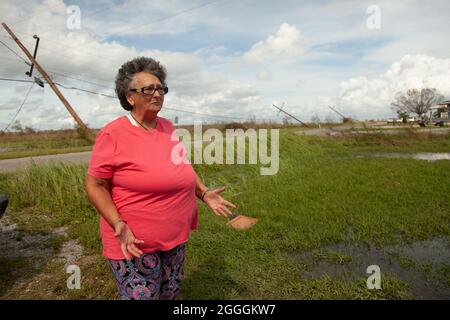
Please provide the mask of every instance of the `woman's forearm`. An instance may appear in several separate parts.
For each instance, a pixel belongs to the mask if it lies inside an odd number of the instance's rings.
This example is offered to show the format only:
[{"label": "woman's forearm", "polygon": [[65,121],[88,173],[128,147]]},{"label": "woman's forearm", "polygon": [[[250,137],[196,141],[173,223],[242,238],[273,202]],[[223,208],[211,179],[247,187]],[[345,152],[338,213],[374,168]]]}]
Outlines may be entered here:
[{"label": "woman's forearm", "polygon": [[197,174],[196,172],[196,192],[195,190],[196,196],[200,199],[201,199],[204,192],[208,189]]},{"label": "woman's forearm", "polygon": [[87,195],[89,199],[92,204],[96,209],[101,216],[114,228],[116,223],[121,220],[120,215],[112,199],[110,191],[110,179],[105,179],[97,178],[87,175],[86,178],[86,189]]}]

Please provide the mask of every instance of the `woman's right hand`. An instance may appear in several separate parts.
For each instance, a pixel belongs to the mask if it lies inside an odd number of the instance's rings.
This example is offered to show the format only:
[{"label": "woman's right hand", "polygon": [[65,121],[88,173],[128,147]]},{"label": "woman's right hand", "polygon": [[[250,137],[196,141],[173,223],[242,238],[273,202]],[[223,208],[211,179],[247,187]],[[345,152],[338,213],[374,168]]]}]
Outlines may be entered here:
[{"label": "woman's right hand", "polygon": [[144,254],[141,250],[136,247],[136,244],[141,244],[145,242],[135,238],[135,237],[128,225],[123,221],[121,221],[115,225],[115,236],[120,243],[121,249],[124,255],[127,260],[131,260],[132,256],[140,258]]}]

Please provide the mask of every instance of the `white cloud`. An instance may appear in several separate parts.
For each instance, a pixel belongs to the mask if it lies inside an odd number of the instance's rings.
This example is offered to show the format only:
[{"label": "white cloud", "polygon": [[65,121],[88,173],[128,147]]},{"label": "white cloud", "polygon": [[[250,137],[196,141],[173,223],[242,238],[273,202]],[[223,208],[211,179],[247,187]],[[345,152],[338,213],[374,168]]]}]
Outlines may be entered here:
[{"label": "white cloud", "polygon": [[302,52],[302,44],[301,42],[302,38],[300,30],[295,27],[290,25],[287,23],[283,23],[275,35],[270,35],[265,41],[261,41],[253,45],[251,49],[244,54],[244,58],[251,61],[260,62],[271,59],[284,58],[290,58],[295,57]]},{"label": "white cloud", "polygon": [[[81,30],[67,30],[67,4],[62,0],[8,0],[0,2],[0,12],[5,12],[3,18],[30,50],[34,47],[33,33],[41,37],[38,59],[45,68],[112,87],[117,70],[123,62],[140,55],[152,56],[167,66],[170,91],[164,106],[199,112],[248,117],[275,118],[277,113],[270,103],[275,99],[285,101],[287,110],[306,121],[316,114],[323,118],[330,114],[327,104],[337,104],[339,110],[354,117],[381,117],[390,112],[390,98],[395,91],[409,86],[432,85],[446,87],[448,76],[439,62],[446,61],[450,47],[446,25],[446,17],[450,4],[447,0],[437,0],[426,6],[419,0],[405,2],[381,0],[375,3],[381,7],[382,30],[368,30],[366,25],[368,1],[349,0],[344,2],[288,1],[281,6],[277,3],[266,2],[262,6],[258,0],[239,2],[219,2],[191,11],[185,10],[205,4],[203,0],[195,0],[189,4],[180,0],[156,0],[142,5],[138,0],[110,1],[76,1],[81,9]],[[35,87],[18,118],[22,124],[39,123],[39,129],[58,128],[68,113],[47,85],[45,89]],[[117,100],[69,90],[61,89],[69,101],[85,122],[95,127],[101,126],[124,112]],[[23,99],[23,94],[29,85],[3,82],[0,88],[0,122],[7,123]],[[30,68],[0,45],[0,73],[1,77],[28,78],[23,74]],[[61,83],[107,94],[114,94],[113,90],[56,76],[56,80]],[[178,116],[187,122],[199,118],[195,115],[163,109],[162,116]],[[40,113],[43,107],[53,106],[61,112],[61,117],[52,119],[50,113]],[[0,38],[21,54],[16,44],[1,29]],[[416,54],[425,54],[426,59],[418,59]],[[408,54],[414,58],[409,62],[404,58]],[[398,68],[391,64],[398,60]]]},{"label": "white cloud", "polygon": [[[219,89],[220,83],[212,83],[210,87],[203,93],[199,92],[196,93],[195,99],[185,95],[176,95],[168,98],[165,103],[168,109],[162,108],[165,114],[172,116],[176,112],[169,110],[172,108],[194,111],[200,113],[217,115],[220,117],[206,117],[209,120],[213,119],[216,121],[224,120],[228,117],[245,118],[249,118],[256,115],[250,110],[255,107],[253,105],[261,100],[258,91],[252,86],[243,86],[237,83],[230,83],[228,88],[223,88],[219,90],[214,90],[214,88]],[[182,113],[178,116],[183,123],[191,123],[196,119],[205,119],[205,117],[201,117],[192,114]],[[220,116],[226,117],[221,118]]]},{"label": "white cloud", "polygon": [[[124,62],[138,56],[148,56],[160,61],[168,69],[168,83],[171,89],[165,106],[198,112],[205,111],[215,114],[222,114],[224,109],[239,115],[239,106],[255,101],[259,98],[254,87],[226,77],[213,71],[208,71],[205,62],[209,54],[224,52],[225,46],[216,46],[191,52],[181,52],[155,49],[139,50],[114,41],[108,42],[100,42],[95,35],[85,28],[78,31],[66,30],[66,5],[59,0],[30,5],[25,12],[21,11],[22,3],[0,4],[0,7],[7,7],[9,11],[13,10],[21,12],[17,21],[13,15],[8,23],[26,46],[30,49],[34,47],[33,33],[38,33],[41,38],[38,55],[39,63],[50,73],[54,71],[70,75],[75,78],[80,78],[114,88],[114,79],[118,69]],[[100,127],[125,112],[120,106],[119,101],[69,90],[61,89],[68,100],[84,121],[94,127]],[[54,129],[70,126],[70,117],[65,109],[55,97],[47,85],[45,90],[40,88],[35,90],[46,94],[48,97],[43,104],[36,105],[34,109],[20,114],[18,118],[24,126],[30,124],[43,128],[47,127]],[[6,50],[0,50],[0,58],[6,57],[1,76],[19,78],[29,68]],[[56,82],[110,95],[114,94],[113,90],[104,88],[55,75]],[[10,89],[0,88],[0,95],[7,98],[0,99],[0,105],[8,101],[0,111],[4,110],[2,118],[9,119],[11,114],[5,114],[15,110],[22,96],[17,93],[18,98],[8,102],[12,94]],[[45,104],[55,106],[58,113],[48,112]],[[3,38],[15,50],[20,52],[15,43],[9,39]],[[108,22],[101,18],[103,28],[107,28]],[[82,16],[89,17],[89,13],[82,8]],[[43,29],[42,19],[46,21],[44,30],[40,33],[35,31]],[[123,4],[129,9],[133,2],[129,1]],[[181,9],[173,7],[168,11],[179,11]],[[123,28],[134,24],[130,22],[123,26]],[[29,100],[33,98],[38,93],[33,93]],[[31,19],[23,20],[31,15]],[[14,25],[18,25],[18,32]],[[190,116],[185,118],[194,119]]]},{"label": "white cloud", "polygon": [[392,113],[390,106],[395,94],[400,91],[405,91],[409,89],[435,88],[442,94],[446,96],[450,96],[450,59],[442,59],[436,58],[426,55],[406,55],[398,62],[393,63],[387,71],[379,76],[374,78],[360,77],[350,79],[341,83],[340,87],[340,91],[336,102],[343,112],[353,117],[366,118],[375,117],[378,115],[382,115],[386,116]]},{"label": "white cloud", "polygon": [[270,72],[268,70],[264,69],[260,71],[257,75],[257,79],[263,81],[270,80],[272,76]]}]

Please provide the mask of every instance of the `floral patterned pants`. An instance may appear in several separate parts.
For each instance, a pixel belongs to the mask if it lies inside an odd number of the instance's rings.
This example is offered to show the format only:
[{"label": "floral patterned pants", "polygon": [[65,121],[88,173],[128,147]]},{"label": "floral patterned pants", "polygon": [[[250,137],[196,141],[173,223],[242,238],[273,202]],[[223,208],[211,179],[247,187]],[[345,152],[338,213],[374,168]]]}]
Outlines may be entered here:
[{"label": "floral patterned pants", "polygon": [[183,270],[185,255],[185,244],[181,244],[168,251],[161,251],[143,254],[139,259],[135,257],[131,260],[115,260],[109,259],[109,263],[115,278],[120,297],[124,300],[174,300],[178,298],[183,278]]}]

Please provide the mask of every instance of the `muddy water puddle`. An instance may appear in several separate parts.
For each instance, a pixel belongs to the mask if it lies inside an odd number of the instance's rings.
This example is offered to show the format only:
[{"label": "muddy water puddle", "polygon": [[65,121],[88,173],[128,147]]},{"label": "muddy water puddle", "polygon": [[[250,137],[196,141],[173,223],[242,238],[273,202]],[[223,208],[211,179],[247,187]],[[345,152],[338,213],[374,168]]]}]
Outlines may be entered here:
[{"label": "muddy water puddle", "polygon": [[354,281],[359,278],[366,278],[371,275],[367,271],[368,266],[375,265],[380,266],[381,276],[386,275],[396,278],[408,285],[408,291],[412,297],[422,299],[450,299],[450,239],[443,237],[439,237],[430,240],[413,242],[409,244],[381,247],[363,244],[341,243],[332,244],[312,251],[294,252],[288,253],[289,261],[301,264],[302,278],[309,280],[327,276],[348,281]]},{"label": "muddy water puddle", "polygon": [[371,158],[391,158],[406,159],[423,160],[427,161],[450,160],[450,153],[439,153],[425,152],[421,152],[419,153],[376,153],[364,155],[360,155],[357,157],[362,157],[362,158],[366,157]]}]

